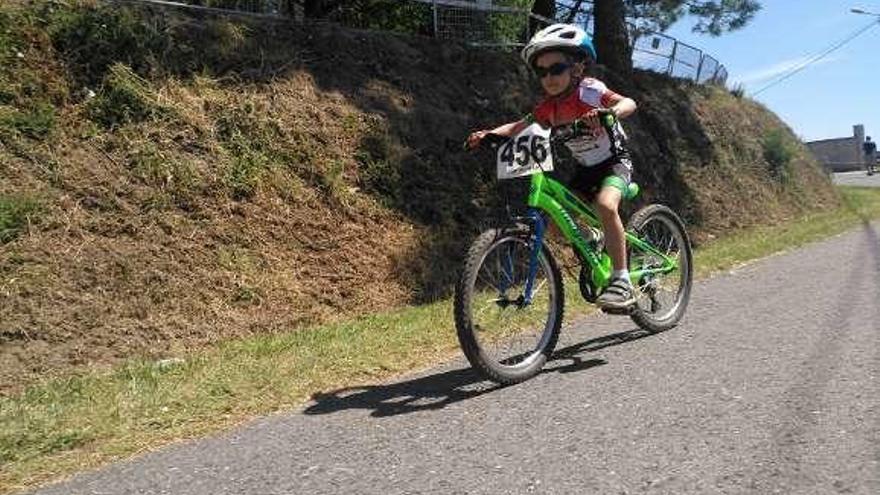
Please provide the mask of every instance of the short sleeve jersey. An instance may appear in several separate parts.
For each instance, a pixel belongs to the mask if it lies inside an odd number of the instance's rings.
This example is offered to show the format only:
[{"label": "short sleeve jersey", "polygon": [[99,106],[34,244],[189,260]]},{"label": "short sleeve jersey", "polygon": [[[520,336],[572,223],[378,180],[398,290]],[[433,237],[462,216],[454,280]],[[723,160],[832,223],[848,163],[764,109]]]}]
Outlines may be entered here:
[{"label": "short sleeve jersey", "polygon": [[[584,78],[580,83],[577,89],[562,97],[547,97],[537,105],[533,112],[534,120],[544,126],[557,126],[570,123],[593,109],[610,107],[618,96],[602,82],[593,78]],[[570,141],[566,144],[580,163],[585,166],[591,166],[596,165],[614,157],[614,150],[612,146],[611,137],[604,129],[597,129],[594,133]],[[615,125],[614,133],[620,138],[625,139],[625,134],[618,121]]]}]

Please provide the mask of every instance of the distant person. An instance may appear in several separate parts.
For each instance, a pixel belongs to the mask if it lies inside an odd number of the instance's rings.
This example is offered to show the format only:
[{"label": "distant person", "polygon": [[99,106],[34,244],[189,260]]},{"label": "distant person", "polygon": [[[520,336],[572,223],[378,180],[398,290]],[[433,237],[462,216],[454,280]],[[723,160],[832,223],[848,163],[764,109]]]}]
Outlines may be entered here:
[{"label": "distant person", "polygon": [[865,141],[863,144],[863,148],[865,156],[866,164],[867,171],[868,175],[872,175],[876,170],[877,159],[876,156],[876,144],[872,141],[870,136],[867,136]]},{"label": "distant person", "polygon": [[570,186],[581,195],[594,198],[605,234],[606,246],[613,265],[612,282],[599,297],[596,304],[611,309],[626,309],[636,302],[627,266],[624,228],[618,212],[620,202],[631,180],[632,163],[625,145],[625,134],[618,121],[607,132],[599,120],[601,113],[609,113],[617,119],[627,117],[636,110],[636,102],[609,89],[601,80],[585,76],[585,70],[597,57],[591,39],[583,29],[574,25],[554,24],[536,33],[521,53],[523,60],[536,74],[544,91],[544,98],[530,114],[517,121],[504,124],[493,129],[476,131],[469,136],[468,143],[471,148],[476,147],[487,133],[511,137],[515,136],[535,122],[544,127],[556,127],[572,124],[576,119],[583,122],[591,129],[583,137],[570,141],[567,145],[578,162],[578,170]]}]

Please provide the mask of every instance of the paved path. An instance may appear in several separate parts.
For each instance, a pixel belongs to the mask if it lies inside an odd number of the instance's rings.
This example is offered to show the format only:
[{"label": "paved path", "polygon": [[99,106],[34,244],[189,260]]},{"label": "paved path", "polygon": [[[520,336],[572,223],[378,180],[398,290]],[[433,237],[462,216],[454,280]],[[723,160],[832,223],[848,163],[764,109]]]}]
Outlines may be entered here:
[{"label": "paved path", "polygon": [[853,172],[837,173],[833,174],[833,182],[838,185],[872,187],[880,187],[880,173],[876,173],[871,176],[867,176],[867,172],[863,171]]},{"label": "paved path", "polygon": [[542,494],[879,494],[880,484],[880,225],[865,225],[855,231],[790,253],[771,257],[696,285],[686,320],[676,329],[650,337],[638,331],[627,318],[604,316],[586,318],[565,331],[558,355],[541,375],[521,385],[499,389],[475,377],[461,360],[391,384],[369,386],[326,395],[288,414],[266,418],[217,437],[171,447],[43,490],[39,494]]}]

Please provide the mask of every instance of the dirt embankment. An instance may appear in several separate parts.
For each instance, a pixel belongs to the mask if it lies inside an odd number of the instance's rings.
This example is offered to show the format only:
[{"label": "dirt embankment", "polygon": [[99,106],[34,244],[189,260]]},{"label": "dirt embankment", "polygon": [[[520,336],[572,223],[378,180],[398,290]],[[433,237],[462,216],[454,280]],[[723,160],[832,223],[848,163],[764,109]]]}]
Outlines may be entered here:
[{"label": "dirt embankment", "polygon": [[[22,10],[0,6],[0,345],[0,393],[11,391],[37,378],[136,356],[161,357],[234,336],[275,331],[431,300],[448,293],[462,253],[473,234],[491,222],[505,199],[484,156],[463,154],[458,145],[468,131],[518,117],[532,105],[536,88],[514,54],[425,39],[347,30],[331,26],[251,25],[214,18],[195,18],[143,10],[51,7],[39,2]],[[684,214],[698,241],[736,227],[777,221],[838,203],[830,184],[787,127],[765,108],[715,87],[702,87],[646,73],[624,82],[604,73],[609,86],[638,100],[640,111],[625,123],[635,151],[636,179],[643,187],[646,201],[663,201]],[[774,159],[773,146],[786,152],[784,163]]]}]

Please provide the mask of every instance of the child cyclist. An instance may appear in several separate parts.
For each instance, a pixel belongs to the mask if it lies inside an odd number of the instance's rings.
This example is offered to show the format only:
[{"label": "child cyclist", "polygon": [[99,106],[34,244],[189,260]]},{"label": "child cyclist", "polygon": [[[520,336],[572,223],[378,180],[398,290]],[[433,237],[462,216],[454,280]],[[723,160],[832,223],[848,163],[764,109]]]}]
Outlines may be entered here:
[{"label": "child cyclist", "polygon": [[613,264],[612,278],[608,288],[599,296],[597,303],[602,307],[613,309],[626,309],[634,304],[635,300],[627,266],[624,228],[618,212],[618,206],[631,179],[632,164],[624,144],[626,135],[616,120],[610,136],[599,121],[600,113],[609,112],[618,119],[631,115],[636,109],[636,103],[631,99],[611,91],[601,81],[584,76],[584,67],[596,58],[591,38],[580,27],[563,24],[554,24],[536,33],[522,52],[522,58],[537,74],[545,93],[544,97],[531,114],[515,122],[507,123],[493,129],[473,132],[468,138],[468,147],[475,148],[487,133],[513,137],[535,121],[546,128],[570,124],[577,119],[584,122],[588,129],[585,136],[569,141],[567,145],[578,162],[578,170],[572,181],[571,188],[587,197],[595,195],[595,204],[605,232],[605,243]]}]

